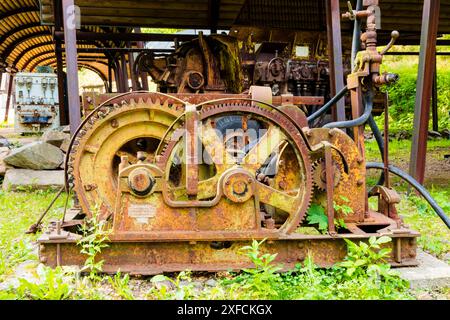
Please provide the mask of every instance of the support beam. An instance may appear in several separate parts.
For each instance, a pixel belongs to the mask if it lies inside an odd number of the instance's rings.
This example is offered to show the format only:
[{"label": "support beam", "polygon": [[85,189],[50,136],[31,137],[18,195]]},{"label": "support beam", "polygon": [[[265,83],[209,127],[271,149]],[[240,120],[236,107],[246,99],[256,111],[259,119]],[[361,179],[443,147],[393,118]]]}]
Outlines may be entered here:
[{"label": "support beam", "polygon": [[79,95],[78,69],[77,64],[76,30],[73,22],[75,18],[74,5],[74,0],[62,0],[62,4],[64,27],[65,55],[66,55],[67,85],[67,91],[69,107],[70,133],[73,135],[81,122],[81,114]]},{"label": "support beam", "polygon": [[[175,37],[179,39],[179,41],[189,41],[199,36],[191,34],[164,34],[142,33],[101,33],[91,32],[77,31],[76,35],[78,40],[99,40],[106,41],[110,40],[127,41],[142,41],[146,42],[155,41],[172,41]],[[63,38],[63,32],[55,32],[55,38]]]},{"label": "support beam", "polygon": [[14,75],[13,73],[9,73],[8,82],[7,94],[7,98],[5,107],[5,111],[4,122],[7,122],[8,120],[9,110],[11,102],[11,99],[13,92]]},{"label": "support beam", "polygon": [[423,184],[425,175],[426,149],[427,145],[428,129],[433,78],[436,55],[436,40],[437,36],[440,6],[440,0],[424,0],[422,22],[420,52],[418,73],[416,91],[416,98],[414,118],[414,131],[412,141],[410,164],[409,172],[418,181]]},{"label": "support beam", "polygon": [[433,131],[437,131],[439,130],[438,119],[438,104],[437,83],[437,62],[435,58],[434,71],[433,79],[432,94],[432,125]]},{"label": "support beam", "polygon": [[56,63],[56,69],[58,80],[58,94],[60,121],[61,125],[67,125],[69,122],[68,116],[66,110],[67,110],[66,106],[65,89],[65,80],[64,82],[65,75],[63,69],[63,61],[62,52],[57,49],[61,48],[61,43],[60,39],[55,41]]},{"label": "support beam", "polygon": [[[343,73],[342,52],[341,25],[340,19],[341,19],[339,4],[339,0],[326,0],[327,35],[328,39],[328,47],[330,66],[330,75],[331,95],[333,96],[344,87],[344,78]],[[336,105],[336,121],[345,121],[345,103],[344,99],[340,99]]]}]

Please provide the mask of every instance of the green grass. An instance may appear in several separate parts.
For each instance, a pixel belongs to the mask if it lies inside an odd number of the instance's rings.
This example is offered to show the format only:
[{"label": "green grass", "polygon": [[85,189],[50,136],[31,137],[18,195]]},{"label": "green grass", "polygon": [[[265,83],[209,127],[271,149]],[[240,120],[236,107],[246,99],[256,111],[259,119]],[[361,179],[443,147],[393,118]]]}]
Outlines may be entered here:
[{"label": "green grass", "polygon": [[[32,243],[37,239],[38,235],[26,235],[24,234],[33,223],[35,223],[40,214],[44,211],[56,193],[52,191],[18,192],[8,192],[0,191],[0,281],[13,272],[13,268],[24,261],[31,260],[37,260],[35,245]],[[44,226],[51,218],[61,218],[64,204],[64,194],[57,201],[44,220]]]}]

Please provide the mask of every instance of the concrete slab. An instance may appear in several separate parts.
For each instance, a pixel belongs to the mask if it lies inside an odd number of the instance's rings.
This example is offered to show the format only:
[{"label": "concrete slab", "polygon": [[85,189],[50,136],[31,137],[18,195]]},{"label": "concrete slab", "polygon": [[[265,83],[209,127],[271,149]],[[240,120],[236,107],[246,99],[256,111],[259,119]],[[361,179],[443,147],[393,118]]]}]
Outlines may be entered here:
[{"label": "concrete slab", "polygon": [[446,287],[450,287],[450,265],[425,252],[418,250],[417,255],[417,259],[420,264],[416,267],[399,268],[395,270],[400,273],[401,277],[409,281],[412,289],[436,289]]}]

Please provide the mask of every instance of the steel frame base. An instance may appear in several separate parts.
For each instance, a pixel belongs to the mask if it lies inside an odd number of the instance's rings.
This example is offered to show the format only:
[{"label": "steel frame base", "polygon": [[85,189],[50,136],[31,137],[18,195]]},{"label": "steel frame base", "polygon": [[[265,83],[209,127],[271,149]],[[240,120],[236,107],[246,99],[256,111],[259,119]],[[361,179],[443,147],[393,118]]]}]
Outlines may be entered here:
[{"label": "steel frame base", "polygon": [[[221,242],[223,248],[217,249],[217,243],[212,241],[173,241],[142,241],[138,242],[122,241],[111,241],[98,257],[99,261],[104,260],[103,269],[104,273],[114,273],[119,271],[132,274],[149,275],[187,270],[212,272],[234,270],[254,267],[240,249],[244,246],[251,244],[251,240],[242,240]],[[347,252],[347,248],[344,237],[356,242],[363,241],[368,241],[369,237],[386,235],[392,237],[392,242],[385,245],[393,249],[388,261],[393,267],[413,266],[417,265],[416,256],[416,238],[419,233],[403,228],[401,233],[378,233],[361,235],[357,234],[339,234],[334,237],[326,235],[314,236],[294,234],[285,239],[265,241],[260,248],[261,252],[274,254],[278,254],[275,262],[283,265],[286,270],[294,268],[296,264],[303,261],[311,254],[314,263],[322,267],[328,267],[344,259]],[[70,233],[67,239],[50,239],[44,234],[39,240],[40,247],[39,254],[41,262],[51,267],[62,266],[83,266],[86,257],[80,253],[81,247],[76,244],[76,235]]]}]

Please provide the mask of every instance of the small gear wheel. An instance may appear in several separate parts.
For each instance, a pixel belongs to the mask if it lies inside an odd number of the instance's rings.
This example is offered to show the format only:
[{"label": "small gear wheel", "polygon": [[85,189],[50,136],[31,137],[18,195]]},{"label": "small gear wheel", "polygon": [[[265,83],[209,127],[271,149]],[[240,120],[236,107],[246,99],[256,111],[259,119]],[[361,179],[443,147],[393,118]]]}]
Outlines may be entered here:
[{"label": "small gear wheel", "polygon": [[[316,160],[313,164],[313,183],[315,187],[319,190],[324,191],[326,190],[326,173],[325,160],[323,159],[318,159],[320,160]],[[341,177],[342,177],[342,170],[340,165],[334,160],[333,161],[334,183],[334,187],[337,187],[339,185]]]}]

